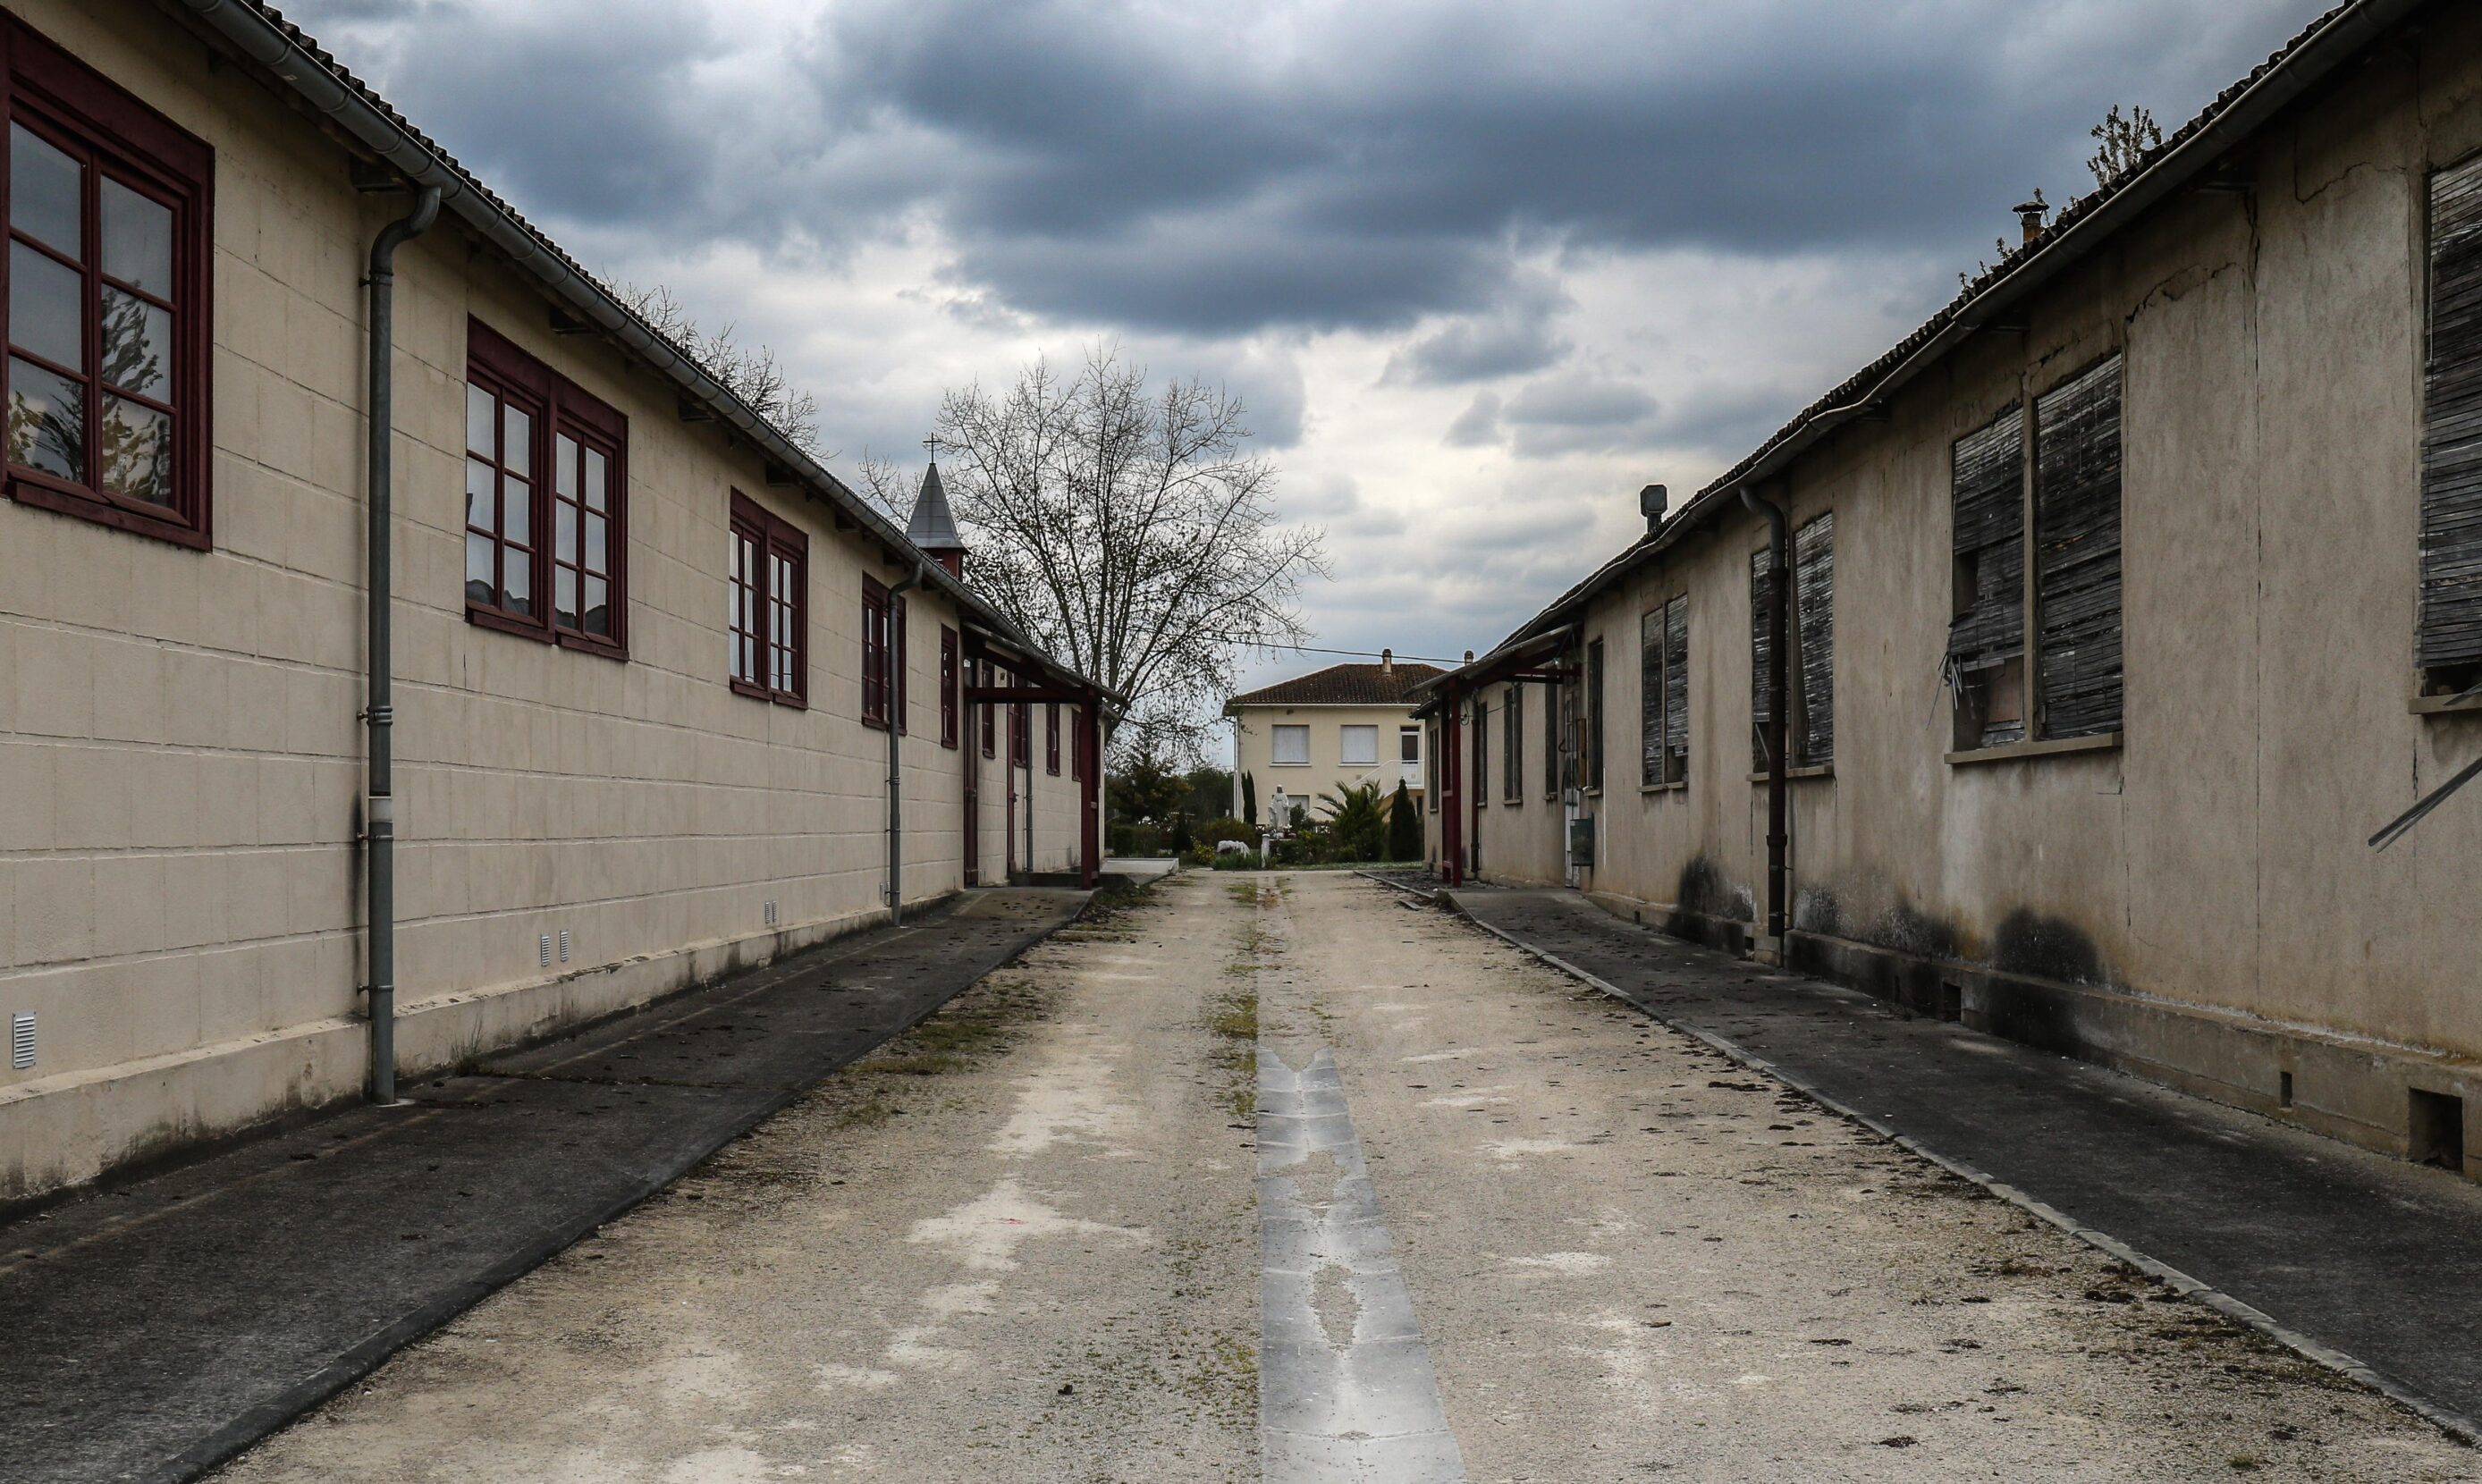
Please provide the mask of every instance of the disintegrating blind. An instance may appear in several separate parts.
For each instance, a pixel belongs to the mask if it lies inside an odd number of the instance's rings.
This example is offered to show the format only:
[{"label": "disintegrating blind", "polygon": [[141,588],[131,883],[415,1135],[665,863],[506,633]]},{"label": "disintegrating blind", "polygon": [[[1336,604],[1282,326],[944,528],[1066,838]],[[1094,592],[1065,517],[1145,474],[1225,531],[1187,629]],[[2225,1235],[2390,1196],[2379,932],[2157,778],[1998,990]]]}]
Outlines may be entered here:
[{"label": "disintegrating blind", "polygon": [[1768,730],[1772,716],[1771,706],[1774,656],[1768,608],[1772,598],[1773,575],[1770,570],[1770,553],[1763,549],[1752,554],[1750,579],[1752,644],[1752,755],[1754,771],[1766,772],[1770,767]]},{"label": "disintegrating blind", "polygon": [[2118,730],[2122,722],[2123,680],[2121,359],[2117,355],[2042,398],[2037,404],[2035,496],[2037,657],[2041,726],[2046,737],[2075,737]]},{"label": "disintegrating blind", "polygon": [[1688,607],[1686,595],[1673,598],[1665,608],[1665,742],[1667,756],[1666,782],[1681,782],[1686,779],[1689,742],[1688,706]]},{"label": "disintegrating blind", "polygon": [[1820,515],[1795,532],[1793,543],[1796,639],[1798,651],[1799,709],[1800,734],[1795,748],[1804,765],[1822,766],[1834,761],[1834,646],[1833,642],[1834,515],[1830,512]]},{"label": "disintegrating blind", "polygon": [[1640,641],[1642,737],[1642,786],[1652,786],[1665,782],[1664,709],[1664,672],[1663,667],[1665,609],[1658,607],[1642,614]]},{"label": "disintegrating blind", "polygon": [[1476,807],[1487,805],[1490,796],[1489,710],[1487,701],[1477,697],[1472,706],[1472,796]]},{"label": "disintegrating blind", "polygon": [[1584,740],[1586,787],[1597,792],[1603,788],[1606,747],[1604,686],[1605,664],[1603,640],[1597,638],[1589,644],[1587,666],[1587,736]]},{"label": "disintegrating blind", "polygon": [[1506,690],[1504,700],[1504,734],[1503,783],[1504,797],[1512,803],[1521,799],[1523,771],[1522,749],[1522,689],[1513,683]]},{"label": "disintegrating blind", "polygon": [[[2021,410],[2014,404],[1991,424],[1956,441],[1952,451],[1952,536],[1957,588],[1947,651],[1950,673],[1966,684],[2020,657],[2023,644],[2023,450]],[[1978,741],[1985,746],[2023,740],[2022,721],[2013,715],[1988,726]]]},{"label": "disintegrating blind", "polygon": [[1561,691],[1555,682],[1544,687],[1545,743],[1544,782],[1546,798],[1558,798],[1561,788]]},{"label": "disintegrating blind", "polygon": [[2482,661],[2482,158],[2434,174],[2430,189],[2430,294],[2421,478],[2420,574],[2417,663],[2425,669]]}]

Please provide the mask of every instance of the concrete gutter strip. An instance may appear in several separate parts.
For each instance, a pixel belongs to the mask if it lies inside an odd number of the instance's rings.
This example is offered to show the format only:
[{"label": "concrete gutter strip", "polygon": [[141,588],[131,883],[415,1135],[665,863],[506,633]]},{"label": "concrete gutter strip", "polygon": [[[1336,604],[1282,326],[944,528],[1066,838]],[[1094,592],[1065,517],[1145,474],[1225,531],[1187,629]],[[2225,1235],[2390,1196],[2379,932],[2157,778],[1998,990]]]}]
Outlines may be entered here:
[{"label": "concrete gutter strip", "polygon": [[[2073,1216],[1973,1166],[1951,1157],[1824,1091],[1815,1083],[1711,1031],[1674,1019],[1595,974],[1474,915],[1449,891],[1441,890],[1433,898],[1471,925],[1563,973],[1706,1046],[1744,1068],[1780,1081],[1831,1112],[1852,1122],[2173,1288],[2262,1334],[2305,1359],[2383,1394],[2468,1444],[2482,1444],[2482,1421],[2429,1398],[2386,1372],[2286,1325],[2266,1312]],[[1374,876],[1373,880],[1417,896],[1412,889]]]}]

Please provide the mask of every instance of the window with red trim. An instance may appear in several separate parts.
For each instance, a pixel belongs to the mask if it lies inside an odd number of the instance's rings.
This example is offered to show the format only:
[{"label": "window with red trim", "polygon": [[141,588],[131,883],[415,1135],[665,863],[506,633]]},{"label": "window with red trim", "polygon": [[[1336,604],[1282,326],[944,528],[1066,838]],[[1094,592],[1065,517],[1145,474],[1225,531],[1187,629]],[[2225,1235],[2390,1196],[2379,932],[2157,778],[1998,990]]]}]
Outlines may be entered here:
[{"label": "window with red trim", "polygon": [[908,620],[907,597],[894,595],[890,606],[891,717],[896,730],[901,735],[910,733],[908,714]]},{"label": "window with red trim", "polygon": [[939,703],[940,709],[939,741],[942,748],[955,749],[959,744],[958,710],[961,680],[958,633],[944,623],[940,629],[939,675]]},{"label": "window with red trim", "polygon": [[468,620],[489,626],[618,656],[625,652],[625,417],[478,321],[469,321],[465,464],[465,578]]},{"label": "window with red trim", "polygon": [[890,598],[885,587],[866,574],[862,577],[862,608],[861,719],[864,725],[881,729],[888,725],[890,681]]},{"label": "window with red trim", "polygon": [[806,705],[806,538],[799,529],[774,516],[736,490],[731,494],[728,541],[728,586],[729,684],[736,693],[795,706]]},{"label": "window with red trim", "polygon": [[1051,776],[1058,776],[1061,771],[1061,717],[1059,704],[1055,702],[1046,702],[1046,772]]},{"label": "window with red trim", "polygon": [[15,499],[203,549],[209,539],[207,395],[213,155],[211,148],[13,18],[0,17],[8,121],[6,316],[7,493]]}]

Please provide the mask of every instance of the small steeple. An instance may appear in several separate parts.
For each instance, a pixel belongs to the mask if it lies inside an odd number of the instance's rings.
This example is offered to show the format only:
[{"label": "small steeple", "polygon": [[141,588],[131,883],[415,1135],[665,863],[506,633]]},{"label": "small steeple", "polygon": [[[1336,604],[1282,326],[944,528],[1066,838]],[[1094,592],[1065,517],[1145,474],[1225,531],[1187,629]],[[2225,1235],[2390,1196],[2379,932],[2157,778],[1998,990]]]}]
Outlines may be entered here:
[{"label": "small steeple", "polygon": [[924,440],[932,455],[906,530],[909,540],[936,561],[953,576],[962,579],[962,562],[966,548],[957,530],[936,461],[937,437]]}]

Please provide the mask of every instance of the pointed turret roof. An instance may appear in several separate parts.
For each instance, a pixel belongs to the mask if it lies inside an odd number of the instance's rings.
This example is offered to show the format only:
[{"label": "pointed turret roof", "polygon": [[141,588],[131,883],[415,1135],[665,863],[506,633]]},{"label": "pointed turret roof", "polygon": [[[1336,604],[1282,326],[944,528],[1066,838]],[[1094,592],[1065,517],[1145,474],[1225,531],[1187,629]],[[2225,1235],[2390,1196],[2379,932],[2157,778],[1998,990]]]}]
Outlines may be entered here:
[{"label": "pointed turret roof", "polygon": [[957,529],[935,458],[928,466],[907,530],[908,537],[915,546],[927,552],[962,551],[966,548]]}]

